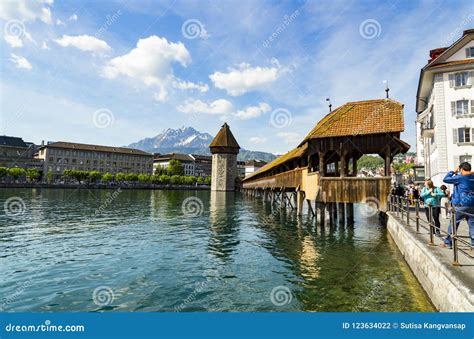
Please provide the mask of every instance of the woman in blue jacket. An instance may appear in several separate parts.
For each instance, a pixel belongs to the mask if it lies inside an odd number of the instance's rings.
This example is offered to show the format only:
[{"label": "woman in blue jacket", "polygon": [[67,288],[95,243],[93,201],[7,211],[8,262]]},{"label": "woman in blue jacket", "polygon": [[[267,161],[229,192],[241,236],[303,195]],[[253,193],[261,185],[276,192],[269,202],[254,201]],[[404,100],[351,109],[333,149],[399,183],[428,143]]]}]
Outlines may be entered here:
[{"label": "woman in blue jacket", "polygon": [[439,188],[434,186],[433,181],[429,179],[425,181],[425,186],[422,191],[420,196],[424,203],[426,216],[428,221],[430,220],[430,213],[429,211],[431,206],[432,211],[432,215],[435,226],[434,230],[436,235],[440,237],[440,222],[439,218],[441,209],[440,208],[441,202],[441,198],[445,197],[444,192]]},{"label": "woman in blue jacket", "polygon": [[[445,183],[454,185],[451,202],[455,209],[456,217],[456,230],[461,220],[466,219],[469,227],[469,232],[471,240],[471,246],[474,247],[474,174],[471,170],[471,164],[464,162],[454,171],[450,171],[444,178]],[[448,235],[444,242],[446,246],[452,247],[452,241],[450,236]],[[451,222],[448,228],[448,233],[451,234],[452,227]]]}]

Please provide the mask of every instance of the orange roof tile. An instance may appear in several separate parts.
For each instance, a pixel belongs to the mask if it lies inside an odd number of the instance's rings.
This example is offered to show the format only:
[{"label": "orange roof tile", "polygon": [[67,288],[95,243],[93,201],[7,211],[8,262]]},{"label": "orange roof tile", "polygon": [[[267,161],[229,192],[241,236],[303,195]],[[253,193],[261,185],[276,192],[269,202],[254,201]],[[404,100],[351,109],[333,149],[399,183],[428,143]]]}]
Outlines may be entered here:
[{"label": "orange roof tile", "polygon": [[365,135],[382,133],[399,132],[404,130],[403,104],[390,99],[377,99],[372,100],[353,102],[349,102],[339,107],[327,115],[313,128],[300,145],[311,139],[344,136]]}]

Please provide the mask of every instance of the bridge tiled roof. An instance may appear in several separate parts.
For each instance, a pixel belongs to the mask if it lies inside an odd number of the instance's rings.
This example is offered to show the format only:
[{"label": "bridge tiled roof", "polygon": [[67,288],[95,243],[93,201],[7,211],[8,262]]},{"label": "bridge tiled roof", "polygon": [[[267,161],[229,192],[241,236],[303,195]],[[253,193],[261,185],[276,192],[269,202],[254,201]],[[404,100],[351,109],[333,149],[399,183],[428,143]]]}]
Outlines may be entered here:
[{"label": "bridge tiled roof", "polygon": [[372,100],[353,102],[349,102],[337,108],[320,120],[318,124],[313,128],[300,145],[311,139],[322,138],[345,136],[364,135],[395,132],[399,132],[404,131],[403,104],[390,99],[377,99]]},{"label": "bridge tiled roof", "polygon": [[245,181],[246,180],[259,174],[267,171],[284,163],[297,158],[301,157],[306,151],[308,147],[306,143],[305,145],[301,146],[298,147],[282,155],[269,163],[265,165],[255,172],[245,178]]}]

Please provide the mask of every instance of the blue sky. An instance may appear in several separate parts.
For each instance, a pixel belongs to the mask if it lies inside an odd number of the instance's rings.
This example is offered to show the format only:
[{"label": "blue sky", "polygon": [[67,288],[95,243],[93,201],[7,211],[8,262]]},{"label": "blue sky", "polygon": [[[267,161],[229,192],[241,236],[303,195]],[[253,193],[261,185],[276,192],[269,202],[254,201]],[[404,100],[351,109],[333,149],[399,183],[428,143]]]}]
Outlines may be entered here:
[{"label": "blue sky", "polygon": [[27,141],[57,140],[114,145],[125,145],[146,137],[155,136],[164,129],[189,125],[203,132],[216,133],[224,121],[228,122],[242,148],[282,153],[294,147],[328,110],[326,98],[330,97],[334,108],[346,102],[385,97],[383,80],[388,80],[391,97],[405,104],[405,141],[415,145],[414,106],[420,68],[427,63],[429,50],[448,45],[460,37],[462,30],[474,27],[474,1],[425,1],[215,1],[23,1],[0,1],[0,19],[3,26],[1,44],[1,134],[20,136]]}]

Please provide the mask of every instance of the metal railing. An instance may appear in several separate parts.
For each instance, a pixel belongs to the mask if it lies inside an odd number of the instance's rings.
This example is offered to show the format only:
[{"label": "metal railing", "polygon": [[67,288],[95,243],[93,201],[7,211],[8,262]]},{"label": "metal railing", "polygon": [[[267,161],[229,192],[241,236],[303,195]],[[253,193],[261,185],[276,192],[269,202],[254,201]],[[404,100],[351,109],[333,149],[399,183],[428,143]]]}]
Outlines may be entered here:
[{"label": "metal railing", "polygon": [[461,266],[459,262],[459,253],[461,253],[470,259],[474,259],[471,251],[462,249],[459,245],[466,245],[469,250],[472,244],[458,235],[456,224],[456,208],[449,203],[449,207],[439,206],[440,210],[440,218],[443,210],[449,215],[451,230],[451,234],[443,230],[435,224],[433,216],[433,206],[425,206],[424,209],[428,208],[428,216],[427,221],[420,217],[420,209],[423,202],[419,200],[395,195],[390,195],[389,197],[388,210],[394,213],[399,218],[405,222],[408,227],[414,226],[417,234],[421,234],[420,229],[423,229],[429,231],[429,245],[436,246],[434,239],[435,235],[450,237],[452,245],[453,259],[452,265],[457,266]]}]

